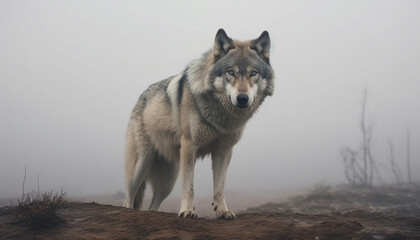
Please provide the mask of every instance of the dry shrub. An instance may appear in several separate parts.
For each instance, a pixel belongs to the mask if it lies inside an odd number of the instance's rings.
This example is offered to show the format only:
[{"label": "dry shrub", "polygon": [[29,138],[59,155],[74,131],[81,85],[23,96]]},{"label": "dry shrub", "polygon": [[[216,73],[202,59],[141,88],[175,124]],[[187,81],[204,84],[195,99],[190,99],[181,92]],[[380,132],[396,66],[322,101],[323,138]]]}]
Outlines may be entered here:
[{"label": "dry shrub", "polygon": [[62,218],[57,214],[57,210],[66,202],[66,198],[67,194],[62,191],[58,193],[53,194],[53,190],[42,194],[33,192],[33,193],[24,195],[21,200],[17,200],[17,204],[15,207],[16,219],[16,223],[20,225],[25,226],[32,230],[53,227],[58,225],[64,222]]}]

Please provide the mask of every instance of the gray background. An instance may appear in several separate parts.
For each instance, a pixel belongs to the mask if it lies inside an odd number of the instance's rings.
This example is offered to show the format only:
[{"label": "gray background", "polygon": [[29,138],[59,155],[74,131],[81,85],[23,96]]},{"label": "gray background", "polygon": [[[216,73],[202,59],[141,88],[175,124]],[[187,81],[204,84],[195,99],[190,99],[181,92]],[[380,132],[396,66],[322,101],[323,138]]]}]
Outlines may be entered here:
[{"label": "gray background", "polygon": [[[268,30],[272,39],[271,59],[276,75],[276,87],[274,96],[266,100],[260,110],[250,121],[241,142],[236,146],[228,174],[227,191],[239,193],[257,190],[284,190],[307,187],[317,184],[337,184],[345,182],[344,167],[339,151],[346,146],[358,148],[361,138],[359,123],[362,90],[368,88],[367,120],[373,124],[373,153],[386,182],[395,181],[389,169],[388,140],[393,140],[396,160],[406,180],[405,162],[406,132],[410,127],[412,170],[413,180],[419,181],[420,159],[420,103],[418,95],[420,88],[420,28],[419,1],[132,1],[0,1],[0,198],[20,197],[25,164],[27,168],[26,190],[36,190],[38,173],[41,191],[63,188],[71,197],[113,193],[124,190],[124,136],[130,113],[142,91],[152,83],[181,72],[185,65],[213,46],[214,33],[221,27],[234,39],[245,40],[255,38],[264,30]],[[197,163],[195,178],[197,195],[210,195],[212,190],[211,167],[209,159]],[[181,194],[177,185],[173,195]]]}]

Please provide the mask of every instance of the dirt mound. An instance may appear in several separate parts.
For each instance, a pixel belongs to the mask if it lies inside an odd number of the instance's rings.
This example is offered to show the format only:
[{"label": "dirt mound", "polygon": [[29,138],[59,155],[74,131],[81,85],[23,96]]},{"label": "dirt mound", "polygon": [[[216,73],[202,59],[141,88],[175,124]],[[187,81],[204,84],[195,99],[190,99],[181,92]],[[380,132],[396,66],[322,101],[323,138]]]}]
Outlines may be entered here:
[{"label": "dirt mound", "polygon": [[351,187],[347,185],[333,187],[321,186],[317,188],[309,194],[295,197],[287,201],[279,203],[268,203],[257,207],[249,208],[245,211],[249,213],[262,212],[284,212],[291,211],[297,213],[306,213],[311,214],[337,212],[346,212],[358,210],[369,212],[378,212],[395,216],[416,217],[420,218],[420,187],[416,185],[398,186],[365,187],[361,186],[357,187]]},{"label": "dirt mound", "polygon": [[150,211],[139,211],[107,205],[102,205],[95,203],[81,203],[74,202],[65,204],[67,205],[58,212],[66,222],[58,227],[48,229],[32,231],[24,228],[13,223],[13,210],[8,207],[0,208],[0,239],[313,239],[420,239],[420,219],[409,217],[395,217],[378,213],[372,213],[364,211],[354,211],[346,213],[324,214],[307,214],[290,212],[274,213],[246,213],[238,214],[236,220],[230,221],[215,219],[202,219],[195,220],[177,218],[176,214]]}]

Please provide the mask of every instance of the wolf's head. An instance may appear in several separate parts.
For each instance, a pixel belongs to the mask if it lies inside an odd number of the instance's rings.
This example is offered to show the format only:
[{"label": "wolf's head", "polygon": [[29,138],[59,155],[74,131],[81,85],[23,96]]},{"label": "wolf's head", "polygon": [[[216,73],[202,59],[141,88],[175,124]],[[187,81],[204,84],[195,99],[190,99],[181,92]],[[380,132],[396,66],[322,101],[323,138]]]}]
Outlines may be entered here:
[{"label": "wolf's head", "polygon": [[226,98],[228,98],[232,105],[239,109],[246,109],[253,105],[259,105],[266,96],[271,96],[274,90],[273,71],[270,65],[269,55],[270,47],[270,37],[266,30],[256,39],[248,41],[238,41],[230,39],[223,29],[219,29],[216,35],[213,49],[211,53],[213,58],[213,64],[209,71],[209,81],[214,90],[220,94],[224,94]]}]

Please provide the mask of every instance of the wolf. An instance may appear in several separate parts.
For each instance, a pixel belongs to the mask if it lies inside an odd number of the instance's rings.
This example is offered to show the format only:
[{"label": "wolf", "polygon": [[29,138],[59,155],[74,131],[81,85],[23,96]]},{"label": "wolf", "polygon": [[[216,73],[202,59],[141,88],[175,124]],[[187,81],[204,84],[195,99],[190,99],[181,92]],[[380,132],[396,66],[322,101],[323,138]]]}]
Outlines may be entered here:
[{"label": "wolf", "polygon": [[171,193],[180,171],[182,182],[181,206],[178,216],[185,218],[198,218],[193,205],[194,191],[194,170],[196,159],[211,155],[213,175],[213,205],[216,218],[235,219],[235,212],[229,211],[225,200],[224,189],[228,166],[231,159],[233,147],[240,139],[246,123],[252,116],[267,96],[272,96],[274,89],[274,73],[269,61],[270,43],[269,33],[265,30],[257,39],[246,41],[231,40],[223,29],[219,29],[215,37],[213,48],[204,53],[201,58],[191,62],[181,73],[151,85],[141,95],[132,112],[126,135],[126,194],[125,207],[139,209],[142,203],[146,184],[150,183],[153,190],[153,196],[149,209],[158,211],[162,202]]}]

